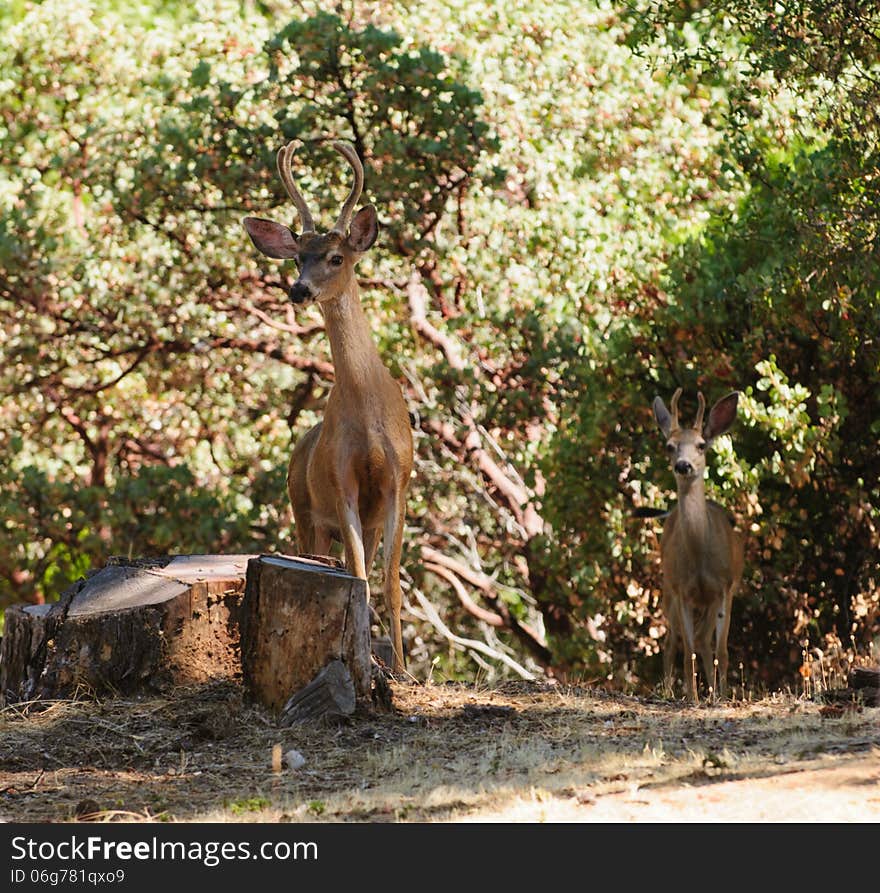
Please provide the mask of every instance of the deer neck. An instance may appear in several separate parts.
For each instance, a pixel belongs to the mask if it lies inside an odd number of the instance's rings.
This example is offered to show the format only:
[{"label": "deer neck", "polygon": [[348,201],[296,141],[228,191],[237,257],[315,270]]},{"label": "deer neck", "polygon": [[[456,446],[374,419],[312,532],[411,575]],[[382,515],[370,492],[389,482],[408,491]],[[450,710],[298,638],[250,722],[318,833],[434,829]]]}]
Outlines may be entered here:
[{"label": "deer neck", "polygon": [[321,304],[335,371],[336,386],[347,392],[372,391],[374,379],[386,370],[374,343],[368,322],[361,307],[357,283],[355,281],[335,299]]},{"label": "deer neck", "polygon": [[679,480],[677,484],[679,521],[687,542],[695,553],[700,553],[708,535],[708,511],[703,478],[701,476],[692,480],[686,481]]}]

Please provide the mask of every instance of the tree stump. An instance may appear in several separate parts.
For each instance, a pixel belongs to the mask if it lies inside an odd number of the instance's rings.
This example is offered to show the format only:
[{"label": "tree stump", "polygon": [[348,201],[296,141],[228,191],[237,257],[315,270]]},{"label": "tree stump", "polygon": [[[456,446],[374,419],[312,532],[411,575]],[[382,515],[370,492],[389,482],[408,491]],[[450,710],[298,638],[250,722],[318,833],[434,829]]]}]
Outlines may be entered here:
[{"label": "tree stump", "polygon": [[143,688],[160,688],[170,684],[196,683],[219,678],[240,678],[241,672],[239,654],[239,617],[249,555],[197,555],[128,561],[119,558],[65,590],[57,604],[10,607],[6,613],[6,628],[0,648],[0,702],[69,696],[81,686],[94,691],[128,694]]},{"label": "tree stump", "polygon": [[331,661],[341,661],[350,676],[354,697],[369,698],[371,677],[369,615],[366,583],[338,568],[311,559],[262,556],[250,559],[243,608],[241,655],[244,679],[252,697],[279,714],[292,696],[311,683]]}]

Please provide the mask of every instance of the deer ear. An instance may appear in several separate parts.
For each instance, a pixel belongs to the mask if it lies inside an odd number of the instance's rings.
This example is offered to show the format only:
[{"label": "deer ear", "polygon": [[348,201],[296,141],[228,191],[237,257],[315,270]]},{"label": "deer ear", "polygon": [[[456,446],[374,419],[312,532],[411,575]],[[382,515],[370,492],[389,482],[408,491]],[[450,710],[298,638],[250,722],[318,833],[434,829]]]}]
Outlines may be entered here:
[{"label": "deer ear", "polygon": [[244,226],[255,246],[264,254],[271,258],[286,259],[297,255],[299,248],[297,238],[288,227],[268,220],[252,217],[246,217],[243,221]]},{"label": "deer ear", "polygon": [[378,226],[377,213],[375,207],[371,205],[366,205],[357,212],[352,220],[347,240],[349,247],[357,253],[362,253],[372,246],[378,236]]},{"label": "deer ear", "polygon": [[654,400],[653,405],[653,410],[655,419],[661,431],[665,437],[668,437],[671,431],[671,417],[661,397],[657,396]]},{"label": "deer ear", "polygon": [[704,428],[704,436],[708,442],[713,440],[728,430],[736,418],[739,393],[735,391],[715,403],[710,411],[708,421]]}]

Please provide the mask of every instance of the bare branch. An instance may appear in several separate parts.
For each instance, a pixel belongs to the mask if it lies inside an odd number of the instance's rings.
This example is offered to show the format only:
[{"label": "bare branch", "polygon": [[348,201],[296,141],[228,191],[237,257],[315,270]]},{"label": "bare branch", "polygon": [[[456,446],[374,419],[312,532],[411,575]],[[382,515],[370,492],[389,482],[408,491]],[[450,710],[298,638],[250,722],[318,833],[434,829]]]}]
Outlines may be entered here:
[{"label": "bare branch", "polygon": [[472,650],[505,664],[523,678],[529,681],[535,681],[536,677],[524,667],[512,658],[505,654],[492,648],[485,643],[477,640],[460,637],[452,633],[443,622],[435,608],[425,596],[414,587],[411,591],[424,611],[428,620],[435,629],[451,642],[467,649]]},{"label": "bare branch", "polygon": [[243,306],[246,311],[256,317],[270,327],[299,337],[306,338],[324,329],[323,324],[315,324],[308,326],[303,326],[296,324],[292,325],[278,322],[273,319],[268,314],[256,307],[250,302],[245,302]]},{"label": "bare branch", "polygon": [[[455,587],[449,575],[462,578],[481,590],[484,597],[496,608],[497,614],[486,612],[501,619],[501,624],[485,619],[492,626],[502,625],[511,630],[544,666],[549,666],[552,662],[552,654],[540,635],[530,626],[521,622],[511,614],[508,607],[500,597],[495,580],[482,572],[474,569],[430,546],[422,545],[421,550],[422,557],[427,560],[425,567],[448,581]],[[470,611],[457,589],[456,593],[466,609]],[[441,568],[446,573],[439,573],[435,568]]]},{"label": "bare branch", "polygon": [[531,496],[525,488],[507,474],[483,446],[481,436],[473,418],[469,414],[465,421],[469,431],[462,442],[457,439],[452,424],[436,419],[425,420],[423,426],[433,431],[446,443],[458,451],[463,449],[473,458],[479,470],[487,480],[497,488],[521,529],[525,538],[531,538],[543,532],[544,522],[532,503]]},{"label": "bare branch", "polygon": [[424,569],[447,581],[452,587],[465,610],[473,616],[491,626],[498,627],[504,627],[504,620],[500,615],[482,608],[471,599],[457,575],[438,564],[428,562],[424,564]]}]

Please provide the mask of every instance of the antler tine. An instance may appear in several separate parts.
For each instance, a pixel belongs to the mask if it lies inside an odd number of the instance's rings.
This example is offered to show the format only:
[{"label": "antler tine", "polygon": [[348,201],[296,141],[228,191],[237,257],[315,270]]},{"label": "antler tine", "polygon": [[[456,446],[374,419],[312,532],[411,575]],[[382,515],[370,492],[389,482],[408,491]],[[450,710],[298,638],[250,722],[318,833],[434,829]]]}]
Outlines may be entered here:
[{"label": "antler tine", "polygon": [[349,162],[354,172],[354,183],[337,221],[332,231],[345,236],[349,227],[353,210],[362,192],[364,183],[364,169],[354,147],[350,143],[339,141],[334,141],[331,146]]},{"label": "antler tine", "polygon": [[682,392],[682,388],[678,388],[674,393],[670,403],[671,425],[669,430],[675,430],[679,428],[679,420],[678,403]]},{"label": "antler tine", "polygon": [[704,396],[702,392],[698,392],[698,411],[694,425],[694,429],[701,432],[703,424],[703,419],[706,405]]},{"label": "antler tine", "polygon": [[282,181],[289,196],[292,200],[298,212],[304,233],[315,231],[313,219],[304,199],[295,184],[292,173],[291,162],[299,141],[293,140],[279,150],[277,156],[277,168]]}]

